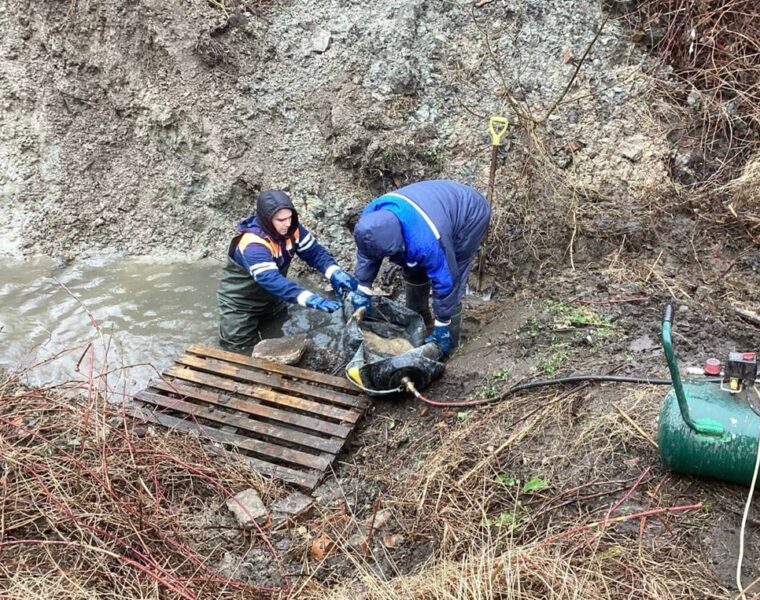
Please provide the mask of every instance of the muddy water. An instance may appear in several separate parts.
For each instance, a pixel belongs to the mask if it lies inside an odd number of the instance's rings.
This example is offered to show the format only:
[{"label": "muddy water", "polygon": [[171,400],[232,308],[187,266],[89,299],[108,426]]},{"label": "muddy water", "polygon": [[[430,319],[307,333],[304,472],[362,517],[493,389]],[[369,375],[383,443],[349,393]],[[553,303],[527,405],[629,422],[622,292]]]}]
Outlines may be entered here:
[{"label": "muddy water", "polygon": [[[170,262],[144,258],[97,257],[60,267],[47,257],[21,261],[4,258],[0,263],[0,367],[12,370],[23,370],[25,380],[32,385],[58,384],[69,381],[87,381],[94,375],[116,396],[133,393],[164,368],[191,343],[216,344],[217,312],[215,294],[222,263],[211,259],[189,262]],[[340,313],[331,315],[294,306],[290,308],[288,316],[276,322],[269,322],[262,333],[266,338],[308,332],[316,346],[336,349],[342,325]]]}]

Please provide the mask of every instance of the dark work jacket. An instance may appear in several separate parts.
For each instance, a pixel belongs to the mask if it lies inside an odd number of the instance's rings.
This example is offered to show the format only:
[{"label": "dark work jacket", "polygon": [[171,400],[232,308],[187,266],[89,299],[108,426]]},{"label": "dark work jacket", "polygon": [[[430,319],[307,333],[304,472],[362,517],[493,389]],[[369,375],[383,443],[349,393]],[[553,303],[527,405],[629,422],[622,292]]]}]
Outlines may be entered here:
[{"label": "dark work jacket", "polygon": [[485,198],[473,188],[453,181],[434,180],[411,184],[373,200],[363,211],[354,231],[354,236],[357,246],[357,265],[355,274],[361,286],[371,287],[384,257],[408,269],[422,269],[431,280],[433,295],[433,311],[438,319],[448,321],[464,293],[470,268],[480,243],[486,232],[490,218],[490,209]]}]

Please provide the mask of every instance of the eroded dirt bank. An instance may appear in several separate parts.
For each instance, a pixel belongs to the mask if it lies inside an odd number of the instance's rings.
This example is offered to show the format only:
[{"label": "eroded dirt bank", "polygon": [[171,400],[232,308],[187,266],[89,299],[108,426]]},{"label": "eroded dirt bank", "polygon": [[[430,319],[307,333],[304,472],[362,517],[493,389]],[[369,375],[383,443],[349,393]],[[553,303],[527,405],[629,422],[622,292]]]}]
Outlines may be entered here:
[{"label": "eroded dirt bank", "polygon": [[[475,7],[469,2],[397,0],[376,5],[350,1],[246,2],[26,2],[7,1],[1,6],[4,37],[0,45],[0,97],[3,103],[0,183],[4,204],[0,250],[13,253],[44,253],[72,257],[106,248],[134,254],[170,250],[188,254],[223,253],[226,230],[250,209],[251,194],[268,187],[287,188],[314,227],[348,258],[346,221],[351,211],[394,183],[438,175],[486,186],[488,149],[485,116],[503,111],[517,118],[506,96],[524,103],[536,118],[549,117],[538,129],[553,168],[599,197],[623,200],[657,192],[667,181],[667,163],[675,145],[669,142],[657,108],[643,99],[653,64],[615,19],[608,21],[564,100],[575,100],[551,111],[605,17],[596,3],[497,2]],[[510,152],[503,155],[498,194],[504,206],[525,196],[537,202],[546,188],[526,180],[524,157],[532,152],[523,133],[514,132]],[[642,229],[641,219],[624,219],[620,227]]]}]

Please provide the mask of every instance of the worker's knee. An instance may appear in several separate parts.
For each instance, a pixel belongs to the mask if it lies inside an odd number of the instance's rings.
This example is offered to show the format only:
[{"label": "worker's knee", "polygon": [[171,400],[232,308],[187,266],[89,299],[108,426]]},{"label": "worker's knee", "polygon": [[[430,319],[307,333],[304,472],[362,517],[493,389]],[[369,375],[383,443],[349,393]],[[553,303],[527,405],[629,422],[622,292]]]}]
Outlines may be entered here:
[{"label": "worker's knee", "polygon": [[220,345],[223,349],[241,353],[248,353],[259,339],[258,326],[259,328],[259,319],[256,315],[242,311],[236,310],[231,310],[221,307],[220,312],[220,319],[218,332]]}]

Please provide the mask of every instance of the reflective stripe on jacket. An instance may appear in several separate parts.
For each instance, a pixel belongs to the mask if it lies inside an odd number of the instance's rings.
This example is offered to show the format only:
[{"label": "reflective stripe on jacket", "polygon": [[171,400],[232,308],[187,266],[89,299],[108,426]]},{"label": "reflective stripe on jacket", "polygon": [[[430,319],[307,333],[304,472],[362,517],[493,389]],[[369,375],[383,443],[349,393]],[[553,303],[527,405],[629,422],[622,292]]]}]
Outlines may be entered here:
[{"label": "reflective stripe on jacket", "polygon": [[298,283],[286,278],[293,256],[297,255],[309,265],[324,274],[328,267],[337,263],[327,251],[305,227],[299,224],[292,236],[282,240],[275,240],[260,226],[255,216],[242,222],[238,228],[239,234],[233,238],[229,250],[229,255],[233,261],[247,271],[259,285],[274,297],[290,303],[296,303],[299,294],[305,291]]}]

